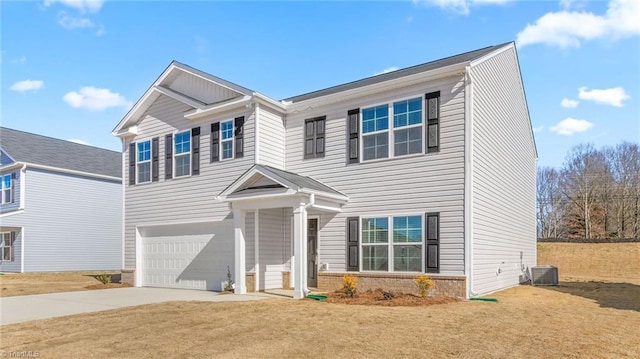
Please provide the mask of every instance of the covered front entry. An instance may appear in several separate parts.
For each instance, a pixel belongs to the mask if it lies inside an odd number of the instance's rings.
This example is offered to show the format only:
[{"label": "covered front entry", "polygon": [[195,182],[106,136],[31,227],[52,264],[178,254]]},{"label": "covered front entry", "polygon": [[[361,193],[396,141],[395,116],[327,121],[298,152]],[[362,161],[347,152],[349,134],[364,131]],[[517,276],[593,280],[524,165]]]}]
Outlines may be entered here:
[{"label": "covered front entry", "polygon": [[[316,213],[328,212],[333,213],[339,212],[348,199],[345,195],[311,178],[261,165],[255,165],[220,194],[219,199],[230,203],[233,214],[235,269],[235,293],[244,294],[246,290],[247,235],[251,231],[246,228],[246,218],[248,213],[255,213],[270,209],[283,209],[292,215],[291,237],[293,244],[293,249],[290,264],[295,299],[304,298],[309,291],[308,286],[317,285],[317,265],[317,254],[319,221],[309,221],[309,212]],[[260,235],[254,240],[255,253],[260,253],[260,247],[268,245]],[[261,273],[261,261],[259,257],[254,259],[257,273]],[[310,231],[316,235],[309,238]],[[316,228],[311,231],[310,223]],[[258,283],[257,289],[263,287]]]}]

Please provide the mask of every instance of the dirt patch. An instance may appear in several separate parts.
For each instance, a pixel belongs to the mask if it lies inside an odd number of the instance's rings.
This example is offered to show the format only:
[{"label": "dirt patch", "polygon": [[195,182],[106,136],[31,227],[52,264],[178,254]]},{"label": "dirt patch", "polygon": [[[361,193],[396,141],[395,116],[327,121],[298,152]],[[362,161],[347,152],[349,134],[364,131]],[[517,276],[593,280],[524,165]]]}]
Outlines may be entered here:
[{"label": "dirt patch", "polygon": [[370,291],[366,291],[358,293],[353,297],[349,297],[345,293],[338,291],[326,294],[328,303],[338,303],[345,304],[366,305],[397,306],[425,306],[437,304],[444,304],[458,302],[459,299],[450,297],[440,296],[433,296],[421,297],[410,294],[386,292],[381,289]]},{"label": "dirt patch", "polygon": [[[3,273],[0,277],[0,297],[40,294],[87,290],[87,286],[98,285],[102,285],[96,278],[105,272],[54,272],[32,273]],[[106,272],[112,276],[112,281],[116,282],[120,274],[117,272]]]},{"label": "dirt patch", "polygon": [[119,283],[106,283],[108,284],[98,283],[100,284],[95,284],[84,287],[87,289],[94,290],[107,289],[116,288],[131,287],[131,285],[129,284],[123,283],[125,284]]}]

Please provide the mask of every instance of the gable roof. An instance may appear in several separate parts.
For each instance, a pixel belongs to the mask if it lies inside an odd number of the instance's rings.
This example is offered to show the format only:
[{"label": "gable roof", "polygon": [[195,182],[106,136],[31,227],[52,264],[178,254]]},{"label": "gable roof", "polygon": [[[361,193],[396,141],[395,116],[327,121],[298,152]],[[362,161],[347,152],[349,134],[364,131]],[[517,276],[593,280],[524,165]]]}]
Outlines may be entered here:
[{"label": "gable roof", "polygon": [[121,178],[122,174],[122,155],[118,152],[86,145],[12,129],[0,126],[0,147],[17,162],[23,162],[29,164],[39,165],[100,175]]},{"label": "gable roof", "polygon": [[433,70],[453,65],[471,62],[505,46],[513,44],[513,42],[509,42],[498,45],[491,46],[460,54],[398,70],[369,77],[359,80],[327,88],[300,95],[287,98],[282,101],[294,103],[315,98],[329,95],[378,83]]}]

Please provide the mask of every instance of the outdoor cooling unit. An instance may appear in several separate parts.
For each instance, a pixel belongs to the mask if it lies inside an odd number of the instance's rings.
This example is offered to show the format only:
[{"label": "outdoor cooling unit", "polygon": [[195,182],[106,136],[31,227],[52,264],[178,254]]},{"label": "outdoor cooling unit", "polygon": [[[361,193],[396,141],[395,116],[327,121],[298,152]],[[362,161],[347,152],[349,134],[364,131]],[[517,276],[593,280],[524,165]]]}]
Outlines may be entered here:
[{"label": "outdoor cooling unit", "polygon": [[558,285],[558,271],[557,267],[553,266],[538,266],[536,267],[532,267],[532,285],[536,286],[537,285]]}]

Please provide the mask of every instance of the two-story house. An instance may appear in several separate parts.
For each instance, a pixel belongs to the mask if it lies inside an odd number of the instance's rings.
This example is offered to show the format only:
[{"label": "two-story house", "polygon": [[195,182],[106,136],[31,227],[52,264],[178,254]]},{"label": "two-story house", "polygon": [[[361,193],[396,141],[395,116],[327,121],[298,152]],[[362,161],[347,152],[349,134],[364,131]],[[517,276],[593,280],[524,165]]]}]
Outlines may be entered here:
[{"label": "two-story house", "polygon": [[39,272],[62,271],[117,270],[122,268],[122,222],[123,206],[121,153],[3,127],[0,130],[0,177],[2,181],[2,195],[0,207],[0,272]]},{"label": "two-story house", "polygon": [[357,275],[361,289],[380,288],[412,292],[414,279],[418,273],[428,273],[436,283],[435,292],[463,297],[486,293],[518,284],[536,262],[535,197],[536,150],[515,45],[508,42],[279,101],[185,65],[173,61],[112,132],[122,139],[124,155],[125,205],[123,279],[135,285],[220,290],[229,268],[236,282],[235,292],[293,287],[295,299],[304,297],[310,287],[325,290],[339,289],[344,273]]}]

